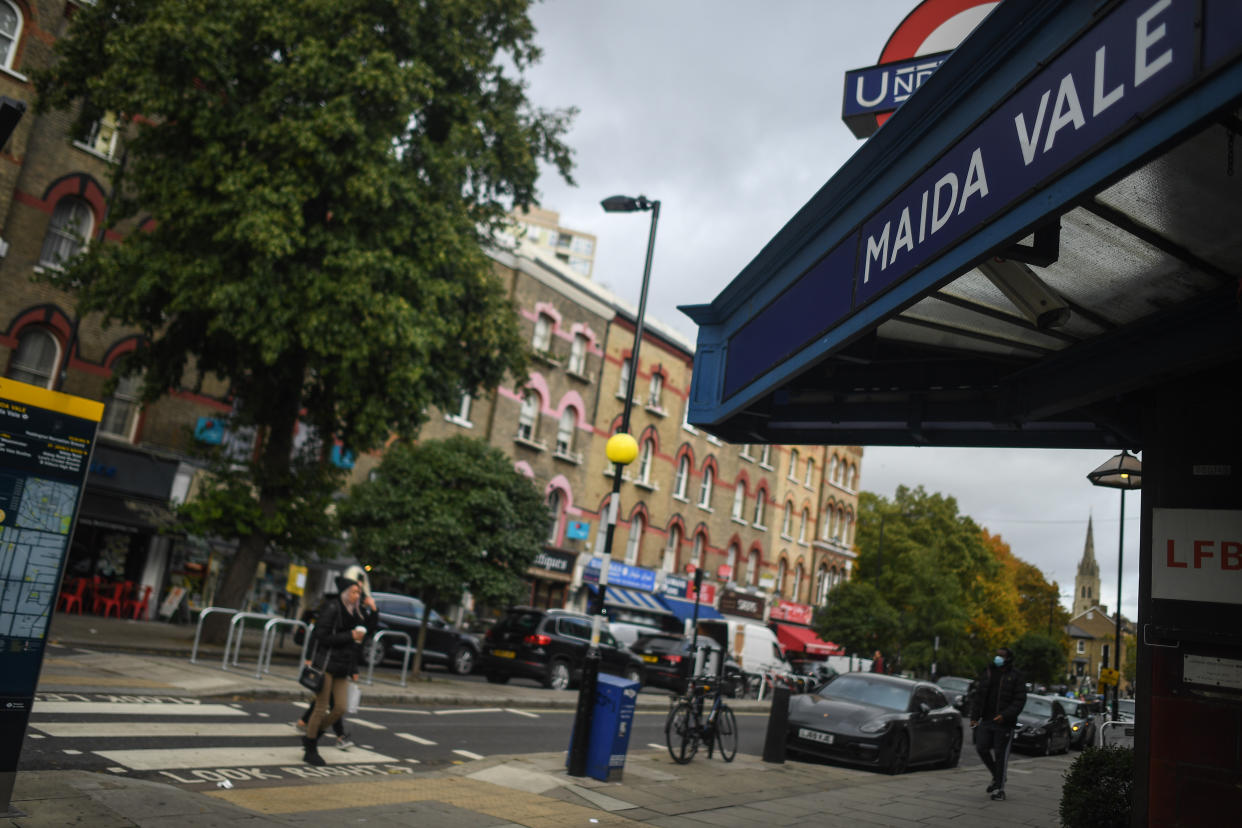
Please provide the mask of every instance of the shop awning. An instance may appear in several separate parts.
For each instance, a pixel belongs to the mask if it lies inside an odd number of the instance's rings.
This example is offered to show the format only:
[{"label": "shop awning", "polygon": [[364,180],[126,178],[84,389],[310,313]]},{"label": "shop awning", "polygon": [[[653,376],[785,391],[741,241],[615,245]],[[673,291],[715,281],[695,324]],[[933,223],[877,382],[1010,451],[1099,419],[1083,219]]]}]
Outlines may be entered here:
[{"label": "shop awning", "polygon": [[[608,605],[666,615],[671,613],[660,601],[658,597],[650,593],[620,587],[608,586],[605,601]],[[598,585],[589,585],[593,595],[598,593]]]},{"label": "shop awning", "polygon": [[[672,614],[682,621],[694,618],[694,602],[665,596],[658,596]],[[698,608],[698,619],[703,620],[720,620],[724,617],[713,607],[709,604],[699,603]]]},{"label": "shop awning", "polygon": [[787,651],[798,652],[804,652],[811,655],[820,655],[824,656],[844,654],[844,650],[834,643],[822,641],[814,632],[808,628],[787,624],[775,623],[777,638]]},{"label": "shop awning", "polygon": [[175,519],[166,503],[89,490],[83,496],[79,511],[79,523],[125,531],[155,531],[171,526]]}]

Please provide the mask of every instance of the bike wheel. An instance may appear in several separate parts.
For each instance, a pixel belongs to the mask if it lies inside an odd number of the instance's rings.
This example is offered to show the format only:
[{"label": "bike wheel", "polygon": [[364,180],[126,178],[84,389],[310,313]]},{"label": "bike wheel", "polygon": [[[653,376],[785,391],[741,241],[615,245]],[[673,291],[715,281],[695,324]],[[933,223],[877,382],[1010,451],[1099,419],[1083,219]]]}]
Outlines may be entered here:
[{"label": "bike wheel", "polygon": [[736,755],[738,744],[738,733],[736,720],[732,710],[728,706],[721,705],[715,724],[716,739],[722,758],[727,762],[731,762]]},{"label": "bike wheel", "polygon": [[665,727],[666,743],[671,757],[677,764],[686,764],[691,761],[698,747],[698,722],[693,710],[689,703],[681,700],[673,709],[667,718]]}]

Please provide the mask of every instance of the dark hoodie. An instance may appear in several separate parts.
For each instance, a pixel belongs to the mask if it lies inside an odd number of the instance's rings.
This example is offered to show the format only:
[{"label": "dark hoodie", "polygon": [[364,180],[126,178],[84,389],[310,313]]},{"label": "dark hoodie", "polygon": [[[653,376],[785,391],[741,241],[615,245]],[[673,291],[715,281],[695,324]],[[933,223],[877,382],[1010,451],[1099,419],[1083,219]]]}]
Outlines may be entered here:
[{"label": "dark hoodie", "polygon": [[972,721],[992,721],[997,714],[1002,716],[1004,724],[1014,726],[1026,700],[1026,692],[1024,679],[1020,671],[1013,666],[1012,659],[1008,659],[1002,667],[990,665],[979,675],[971,698],[970,717]]}]

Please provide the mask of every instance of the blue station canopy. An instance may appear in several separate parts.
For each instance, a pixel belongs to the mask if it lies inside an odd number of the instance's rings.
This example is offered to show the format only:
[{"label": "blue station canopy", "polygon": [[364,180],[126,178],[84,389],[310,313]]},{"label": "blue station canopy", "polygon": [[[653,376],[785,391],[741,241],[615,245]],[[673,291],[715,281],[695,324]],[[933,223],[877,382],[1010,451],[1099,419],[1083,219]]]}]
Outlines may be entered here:
[{"label": "blue station canopy", "polygon": [[[671,611],[664,606],[659,597],[651,593],[611,585],[606,589],[605,604],[614,606],[666,615]],[[591,584],[590,591],[594,594],[598,594],[598,585]]]},{"label": "blue station canopy", "polygon": [[[671,597],[666,595],[660,595],[660,599],[671,613],[681,621],[694,618],[694,602]],[[725,617],[709,604],[702,603],[698,604],[698,619],[703,620],[721,620]]]}]

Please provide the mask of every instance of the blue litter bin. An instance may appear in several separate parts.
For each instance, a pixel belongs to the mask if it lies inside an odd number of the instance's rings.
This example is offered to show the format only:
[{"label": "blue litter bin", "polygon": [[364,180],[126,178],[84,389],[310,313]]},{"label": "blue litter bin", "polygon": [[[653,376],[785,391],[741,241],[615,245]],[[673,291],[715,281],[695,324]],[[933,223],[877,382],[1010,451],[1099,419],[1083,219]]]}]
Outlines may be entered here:
[{"label": "blue litter bin", "polygon": [[[634,718],[637,697],[640,683],[601,673],[598,678],[596,701],[590,729],[586,763],[587,776],[606,782],[622,780],[627,749]],[[571,733],[570,745],[572,750],[573,738]]]}]

